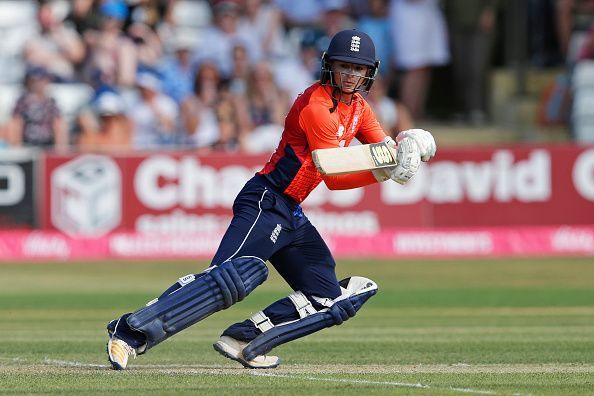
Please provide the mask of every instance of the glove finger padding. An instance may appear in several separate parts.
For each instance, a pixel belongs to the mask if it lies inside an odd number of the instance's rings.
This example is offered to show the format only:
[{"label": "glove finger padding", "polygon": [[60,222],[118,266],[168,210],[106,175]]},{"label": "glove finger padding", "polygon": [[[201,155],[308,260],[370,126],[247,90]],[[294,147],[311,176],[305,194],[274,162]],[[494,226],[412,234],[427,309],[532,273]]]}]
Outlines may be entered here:
[{"label": "glove finger padding", "polygon": [[419,147],[420,151],[421,160],[425,162],[429,161],[436,153],[436,144],[434,139],[430,132],[422,129],[409,129],[399,133],[396,139],[399,142],[406,138],[412,138],[416,142]]},{"label": "glove finger padding", "polygon": [[406,137],[399,142],[396,155],[398,163],[395,167],[390,168],[390,178],[400,184],[405,184],[415,175],[419,168],[421,160],[420,150],[418,145],[412,138]]},{"label": "glove finger padding", "polygon": [[353,305],[350,299],[346,298],[337,302],[329,308],[329,312],[334,320],[336,325],[342,324],[343,322],[351,317],[355,316],[357,310]]}]

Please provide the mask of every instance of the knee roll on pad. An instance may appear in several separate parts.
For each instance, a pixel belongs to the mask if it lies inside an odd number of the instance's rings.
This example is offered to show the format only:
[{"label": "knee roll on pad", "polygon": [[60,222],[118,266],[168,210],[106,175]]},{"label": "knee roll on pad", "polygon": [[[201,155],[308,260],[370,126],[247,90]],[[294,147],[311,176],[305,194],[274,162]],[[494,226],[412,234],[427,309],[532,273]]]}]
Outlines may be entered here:
[{"label": "knee roll on pad", "polygon": [[[296,306],[301,319],[276,325],[272,325],[266,316],[261,312],[253,316],[252,320],[259,329],[264,331],[243,349],[243,355],[246,360],[252,360],[257,356],[266,354],[277,346],[313,333],[328,327],[342,324],[346,320],[354,315],[368,299],[377,293],[378,288],[376,283],[366,278],[360,277],[351,277],[341,281],[340,284],[343,289],[342,295],[333,300],[315,298],[317,302],[328,307],[312,314],[310,308],[300,310],[299,307],[308,304],[302,304],[298,306],[293,297],[300,294],[304,297],[301,292],[295,292],[290,297]],[[328,300],[327,304],[321,301]],[[297,296],[297,301],[302,300]]]},{"label": "knee roll on pad", "polygon": [[227,308],[244,298],[267,278],[268,274],[267,266],[261,259],[254,257],[239,257],[210,268],[184,284],[178,289],[167,295],[151,302],[146,306],[135,312],[126,319],[132,329],[139,331],[146,335],[148,349],[186,328],[214,313]]}]

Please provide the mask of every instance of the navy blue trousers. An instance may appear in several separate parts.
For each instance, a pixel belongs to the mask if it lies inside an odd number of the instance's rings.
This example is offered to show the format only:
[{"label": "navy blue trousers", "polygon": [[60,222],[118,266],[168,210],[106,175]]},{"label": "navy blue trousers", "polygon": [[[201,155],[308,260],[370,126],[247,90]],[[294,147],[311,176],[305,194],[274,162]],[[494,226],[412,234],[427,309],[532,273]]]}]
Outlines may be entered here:
[{"label": "navy blue trousers", "polygon": [[[334,299],[340,295],[341,291],[335,272],[335,262],[328,247],[316,229],[302,212],[300,206],[289,197],[278,191],[262,176],[254,176],[244,187],[238,195],[233,206],[233,218],[212,261],[216,265],[233,258],[244,256],[254,256],[271,263],[293,290],[302,292],[307,296],[315,296]],[[277,324],[300,318],[292,302],[287,298],[283,298],[264,309],[264,313],[269,317],[273,324]],[[223,334],[244,341],[250,341],[261,333],[249,319],[229,327]],[[318,309],[322,307],[310,299],[313,305]]]},{"label": "navy blue trousers", "polygon": [[[316,309],[324,308],[309,296],[334,299],[342,293],[335,272],[335,262],[327,246],[316,229],[302,212],[300,206],[289,197],[278,191],[262,176],[254,176],[244,187],[235,200],[233,207],[233,218],[212,261],[211,265],[217,265],[236,257],[253,256],[270,262],[293,290],[304,293]],[[274,325],[298,319],[298,312],[289,298],[284,298],[273,303],[263,310]],[[249,342],[262,332],[249,319],[229,326],[222,334],[236,339]],[[118,322],[117,335],[136,349],[145,343],[145,335],[131,328],[124,319],[131,314],[125,314]],[[170,294],[181,286],[176,282],[162,294],[160,298]]]}]

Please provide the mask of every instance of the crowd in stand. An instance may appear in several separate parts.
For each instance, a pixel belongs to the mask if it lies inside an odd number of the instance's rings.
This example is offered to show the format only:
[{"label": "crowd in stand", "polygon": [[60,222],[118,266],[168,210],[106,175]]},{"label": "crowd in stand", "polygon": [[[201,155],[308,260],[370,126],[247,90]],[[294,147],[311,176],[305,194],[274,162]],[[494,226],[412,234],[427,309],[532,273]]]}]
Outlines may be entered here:
[{"label": "crowd in stand", "polygon": [[[294,98],[306,87],[319,77],[321,51],[335,32],[348,28],[357,28],[366,32],[374,39],[381,64],[376,84],[367,98],[386,130],[393,134],[413,126],[416,121],[423,119],[432,68],[452,62],[464,118],[471,122],[483,122],[485,118],[485,81],[488,71],[499,0],[218,0],[48,0],[35,2],[38,30],[23,43],[20,54],[26,70],[22,83],[23,90],[13,105],[10,117],[0,128],[0,140],[7,146],[26,145],[60,149],[71,148],[90,150],[142,150],[174,147],[210,151],[271,152],[278,140],[285,116]],[[68,119],[49,89],[69,85],[81,87],[88,93]],[[559,1],[565,6],[576,1]]]}]

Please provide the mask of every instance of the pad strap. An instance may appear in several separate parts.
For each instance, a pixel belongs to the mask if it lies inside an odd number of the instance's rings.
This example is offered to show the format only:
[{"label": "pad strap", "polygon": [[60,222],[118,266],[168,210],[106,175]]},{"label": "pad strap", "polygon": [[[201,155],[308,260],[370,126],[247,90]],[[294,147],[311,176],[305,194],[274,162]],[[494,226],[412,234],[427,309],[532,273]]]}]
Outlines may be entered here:
[{"label": "pad strap", "polygon": [[287,297],[292,301],[293,305],[294,304],[297,311],[301,319],[302,318],[311,315],[318,311],[313,307],[311,303],[305,295],[300,291],[296,291],[292,293]]},{"label": "pad strap", "polygon": [[265,332],[273,328],[274,326],[271,321],[269,317],[265,315],[263,311],[259,311],[251,317],[249,318],[260,331]]}]

